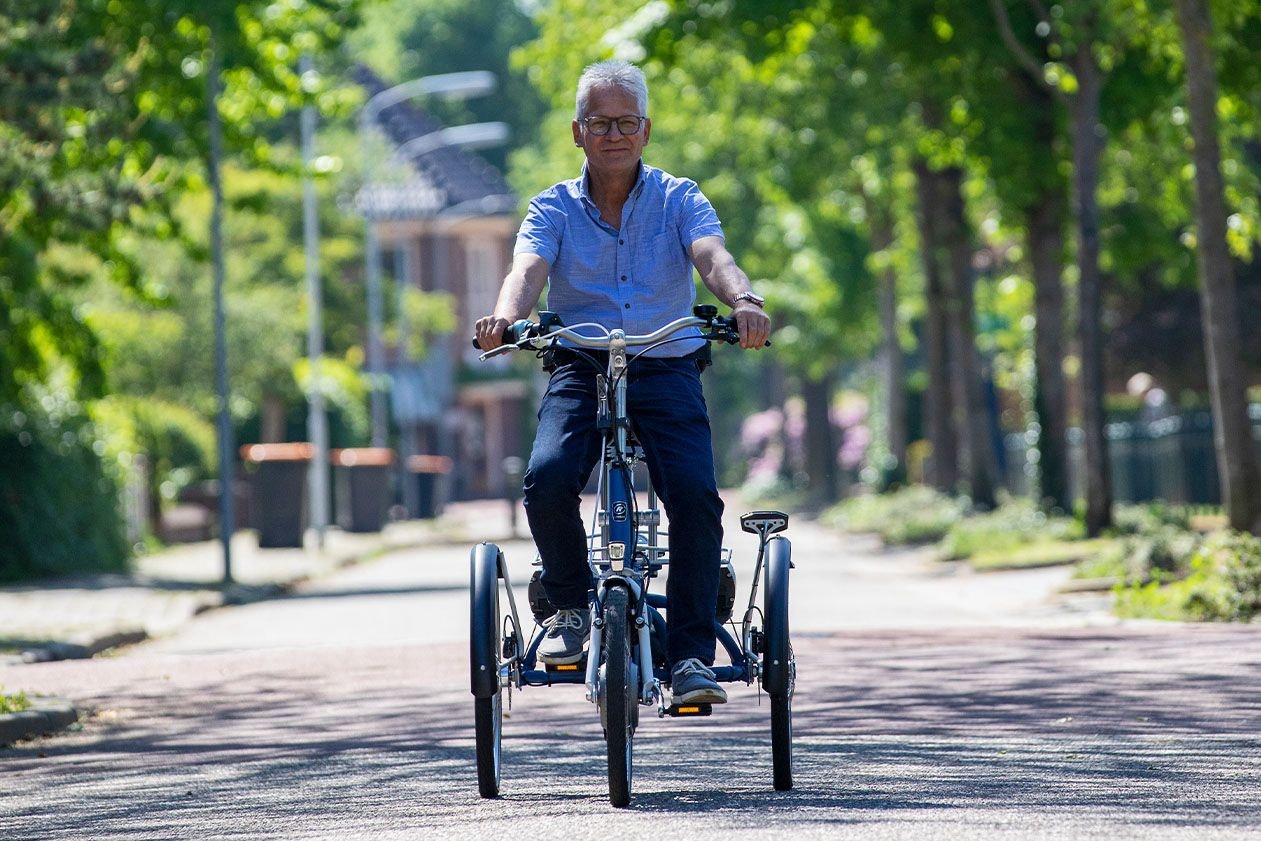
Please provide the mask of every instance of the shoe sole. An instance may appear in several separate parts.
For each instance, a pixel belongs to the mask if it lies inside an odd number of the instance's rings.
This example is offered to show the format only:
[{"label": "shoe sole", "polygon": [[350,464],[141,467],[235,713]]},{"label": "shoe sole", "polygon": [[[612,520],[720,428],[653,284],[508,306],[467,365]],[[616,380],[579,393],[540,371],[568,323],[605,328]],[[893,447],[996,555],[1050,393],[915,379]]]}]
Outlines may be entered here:
[{"label": "shoe sole", "polygon": [[682,695],[674,694],[671,699],[674,705],[703,703],[714,704],[721,704],[727,701],[726,693],[719,689],[703,688],[691,691]]},{"label": "shoe sole", "polygon": [[536,655],[539,662],[550,665],[568,665],[580,662],[586,657],[586,647],[589,642],[589,638],[583,640],[582,646],[576,653],[570,654],[549,655],[539,652]]},{"label": "shoe sole", "polygon": [[546,655],[538,654],[537,659],[544,664],[553,665],[568,665],[580,662],[585,657],[585,651],[581,651],[574,655]]}]

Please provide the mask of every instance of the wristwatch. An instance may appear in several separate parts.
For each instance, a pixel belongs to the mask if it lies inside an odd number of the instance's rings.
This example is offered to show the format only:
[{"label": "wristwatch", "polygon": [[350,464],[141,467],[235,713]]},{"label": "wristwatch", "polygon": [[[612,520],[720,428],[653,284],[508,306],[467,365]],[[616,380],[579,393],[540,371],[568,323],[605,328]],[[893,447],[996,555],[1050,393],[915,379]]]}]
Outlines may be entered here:
[{"label": "wristwatch", "polygon": [[733,298],[732,305],[733,307],[742,301],[748,301],[756,306],[760,308],[764,306],[765,302],[765,298],[751,291],[744,291],[739,293]]}]

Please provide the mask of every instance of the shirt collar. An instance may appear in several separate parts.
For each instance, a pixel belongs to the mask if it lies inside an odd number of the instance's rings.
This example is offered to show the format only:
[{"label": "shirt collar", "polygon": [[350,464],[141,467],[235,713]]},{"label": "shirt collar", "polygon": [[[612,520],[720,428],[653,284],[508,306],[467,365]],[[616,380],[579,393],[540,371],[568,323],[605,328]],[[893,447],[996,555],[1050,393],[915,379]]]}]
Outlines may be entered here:
[{"label": "shirt collar", "polygon": [[[589,190],[589,174],[587,162],[584,160],[580,177],[578,181],[578,194],[582,200],[594,206]],[[638,164],[636,180],[630,192],[630,196],[637,196],[644,188],[646,181],[646,167],[641,158]]]}]

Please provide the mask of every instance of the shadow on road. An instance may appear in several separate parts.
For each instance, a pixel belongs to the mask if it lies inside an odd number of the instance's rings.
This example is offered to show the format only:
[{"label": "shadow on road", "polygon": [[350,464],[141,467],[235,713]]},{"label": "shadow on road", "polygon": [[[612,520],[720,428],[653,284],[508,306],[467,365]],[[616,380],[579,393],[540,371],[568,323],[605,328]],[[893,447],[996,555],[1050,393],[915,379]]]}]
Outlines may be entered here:
[{"label": "shadow on road", "polygon": [[[1134,825],[1233,828],[1261,824],[1261,802],[1252,783],[1261,771],[1257,629],[1213,627],[1053,634],[999,631],[802,637],[797,642],[801,681],[795,707],[797,789],[782,793],[770,789],[769,705],[749,687],[732,687],[732,702],[706,720],[658,720],[646,709],[636,741],[635,798],[630,809],[616,811],[618,832],[657,831],[664,816],[678,818],[676,835],[758,828],[769,831],[909,820],[948,821],[973,810],[999,821],[1077,820],[1084,814]],[[447,838],[477,821],[479,833],[542,819],[551,837],[588,838],[591,814],[608,814],[604,746],[596,714],[577,687],[537,688],[514,694],[511,717],[505,722],[503,797],[483,802],[476,793],[464,646],[366,649],[329,670],[327,652],[288,651],[281,667],[272,655],[96,661],[95,710],[83,733],[0,751],[7,791],[0,799],[5,838],[105,837],[386,837],[386,830],[431,830]]]}]

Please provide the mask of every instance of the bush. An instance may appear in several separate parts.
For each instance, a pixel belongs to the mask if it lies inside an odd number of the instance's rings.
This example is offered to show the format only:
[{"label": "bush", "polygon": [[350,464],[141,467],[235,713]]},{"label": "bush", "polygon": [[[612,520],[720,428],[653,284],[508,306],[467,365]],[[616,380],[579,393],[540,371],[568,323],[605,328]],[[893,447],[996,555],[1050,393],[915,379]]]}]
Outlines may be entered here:
[{"label": "bush", "polygon": [[[107,463],[116,466],[127,464],[141,454],[148,460],[147,498],[151,517],[157,518],[164,502],[174,501],[182,489],[195,482],[210,476],[216,464],[215,433],[213,426],[198,414],[183,406],[154,399],[115,395],[95,402],[89,410],[100,432]],[[120,485],[126,477],[119,476]]]},{"label": "bush", "polygon": [[852,532],[878,533],[887,544],[902,544],[935,542],[943,538],[964,515],[968,507],[966,499],[950,497],[926,486],[913,485],[889,494],[857,496],[842,502],[825,515],[825,522]]},{"label": "bush", "polygon": [[0,406],[0,536],[0,581],[14,581],[92,571],[124,571],[130,553],[119,511],[119,486],[105,469],[99,454],[105,450],[78,404],[44,393],[30,407]]},{"label": "bush", "polygon": [[941,544],[945,558],[966,558],[982,552],[995,553],[1013,549],[1029,544],[1056,541],[1077,540],[1084,537],[1084,528],[1078,520],[1068,517],[1049,517],[1027,500],[1014,500],[990,512],[975,514],[962,519],[952,526]]},{"label": "bush", "polygon": [[1146,534],[1157,532],[1163,527],[1173,527],[1177,529],[1188,530],[1190,526],[1190,517],[1188,509],[1183,506],[1172,506],[1158,501],[1145,504],[1119,504],[1114,507],[1112,532],[1118,536]]},{"label": "bush", "polygon": [[1117,589],[1117,612],[1123,616],[1200,621],[1249,621],[1261,614],[1261,538],[1245,533],[1221,531],[1203,540],[1189,561],[1189,572],[1185,578],[1162,585],[1159,580]]}]

